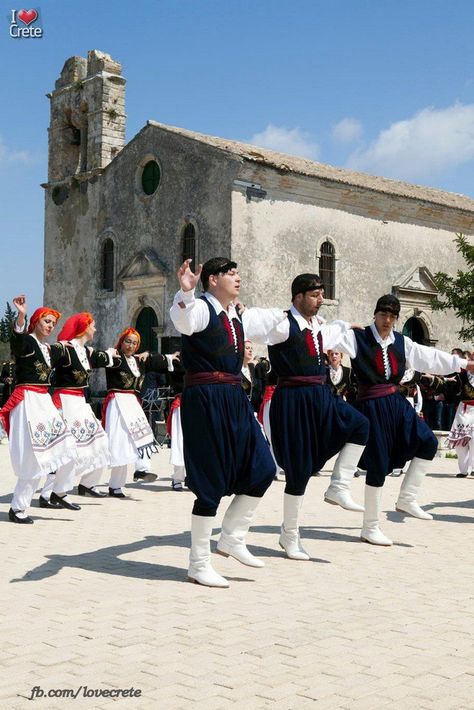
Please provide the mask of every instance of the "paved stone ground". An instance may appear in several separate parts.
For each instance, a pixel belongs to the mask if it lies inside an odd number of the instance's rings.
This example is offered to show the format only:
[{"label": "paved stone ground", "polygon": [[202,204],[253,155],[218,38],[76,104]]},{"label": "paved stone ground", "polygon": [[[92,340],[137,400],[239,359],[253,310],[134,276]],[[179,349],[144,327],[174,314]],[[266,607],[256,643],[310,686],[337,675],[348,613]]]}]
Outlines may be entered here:
[{"label": "paved stone ground", "polygon": [[[266,568],[255,570],[215,555],[214,566],[232,582],[229,590],[210,589],[185,583],[192,494],[172,492],[166,479],[150,484],[128,486],[129,500],[75,498],[82,504],[81,512],[33,510],[34,526],[9,524],[7,514],[14,481],[5,443],[0,446],[1,589],[1,651],[0,708],[173,708],[316,708],[352,710],[377,708],[427,709],[474,708],[474,631],[472,541],[474,479],[455,479],[456,461],[435,459],[422,494],[434,516],[432,523],[406,518],[393,511],[401,479],[388,478],[384,498],[383,531],[397,542],[391,549],[378,548],[359,542],[360,515],[321,502],[329,471],[311,481],[303,509],[302,534],[311,562],[285,560],[277,542],[284,483],[275,481],[262,503],[248,539],[252,550],[265,560]],[[140,688],[142,696],[117,700],[81,697],[84,689]],[[33,686],[43,689],[81,689],[77,699],[46,698],[29,700]],[[170,475],[167,450],[154,457],[154,470],[164,476]],[[362,502],[364,479],[354,480],[354,497]],[[223,513],[216,520],[216,534]]]}]

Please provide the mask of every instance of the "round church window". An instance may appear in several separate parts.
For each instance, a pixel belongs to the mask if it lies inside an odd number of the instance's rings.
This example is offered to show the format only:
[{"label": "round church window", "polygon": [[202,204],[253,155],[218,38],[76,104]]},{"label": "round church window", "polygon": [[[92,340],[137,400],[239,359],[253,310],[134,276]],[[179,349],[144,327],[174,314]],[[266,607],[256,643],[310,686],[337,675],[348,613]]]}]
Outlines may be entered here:
[{"label": "round church window", "polygon": [[69,195],[69,188],[65,185],[60,185],[62,186],[57,186],[53,188],[52,192],[52,196],[53,202],[57,205],[63,204]]},{"label": "round church window", "polygon": [[158,187],[160,180],[161,175],[159,166],[157,162],[153,160],[149,160],[145,165],[143,169],[142,176],[142,188],[146,195],[151,195],[155,192]]}]

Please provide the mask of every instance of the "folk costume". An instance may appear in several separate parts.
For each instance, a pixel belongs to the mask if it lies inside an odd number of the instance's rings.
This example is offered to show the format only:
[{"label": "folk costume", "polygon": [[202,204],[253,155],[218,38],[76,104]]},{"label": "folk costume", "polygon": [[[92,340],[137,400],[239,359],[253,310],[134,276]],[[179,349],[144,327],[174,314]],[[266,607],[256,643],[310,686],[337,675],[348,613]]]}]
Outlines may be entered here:
[{"label": "folk costume", "polygon": [[[369,543],[388,546],[393,543],[380,531],[379,523],[382,489],[386,477],[391,470],[403,468],[407,461],[411,462],[401,486],[395,509],[421,519],[433,519],[417,504],[417,496],[430,461],[434,458],[437,448],[437,439],[427,425],[417,414],[412,406],[400,393],[400,383],[408,366],[416,370],[444,374],[459,370],[465,361],[439,350],[421,345],[393,330],[386,339],[382,339],[374,323],[365,328],[349,331],[341,348],[351,357],[353,370],[359,383],[358,398],[355,405],[370,421],[369,439],[360,464],[367,471],[365,491],[365,511],[361,539]],[[385,312],[398,316],[400,308],[399,300],[390,295],[379,298],[374,313]]]},{"label": "folk costume", "polygon": [[184,369],[179,361],[173,360],[173,370],[169,376],[173,392],[175,396],[171,404],[167,419],[167,432],[171,442],[170,455],[170,462],[173,466],[172,483],[173,490],[180,491],[183,489],[183,484],[186,478],[186,474],[184,458],[183,437],[181,419],[181,399],[184,381]]},{"label": "folk costume", "polygon": [[269,371],[267,371],[265,380],[266,384],[264,388],[263,395],[260,405],[258,415],[258,420],[262,426],[267,440],[269,444],[271,452],[275,462],[277,474],[283,474],[283,469],[277,464],[272,442],[270,415],[271,402],[276,386],[278,378],[268,362]]},{"label": "folk costume", "polygon": [[112,352],[102,351],[81,344],[80,339],[87,329],[93,322],[93,316],[85,311],[73,315],[65,323],[58,337],[65,350],[65,357],[55,366],[55,376],[53,401],[62,414],[68,428],[76,443],[77,455],[77,463],[70,462],[58,468],[56,475],[59,491],[55,490],[51,497],[54,502],[58,502],[65,508],[77,510],[79,506],[69,501],[66,496],[67,492],[73,488],[76,475],[81,474],[79,494],[100,497],[104,495],[95,489],[99,481],[103,468],[109,465],[110,459],[107,436],[101,424],[94,414],[90,405],[86,400],[85,391],[88,387],[91,370],[105,367],[113,362]]},{"label": "folk costume", "polygon": [[128,465],[134,464],[145,455],[151,455],[157,451],[154,435],[145,413],[141,405],[140,394],[145,374],[150,371],[161,373],[168,371],[169,357],[158,354],[150,354],[146,360],[141,360],[135,355],[128,357],[120,351],[123,341],[130,334],[137,337],[140,345],[140,335],[134,328],[127,328],[120,335],[116,348],[119,354],[111,365],[106,368],[107,393],[102,412],[102,422],[109,439],[111,474],[109,482],[109,495],[118,498],[125,498],[121,488],[126,484]]},{"label": "folk costume", "polygon": [[473,476],[474,468],[474,374],[462,370],[459,376],[461,384],[461,400],[458,405],[456,413],[449,436],[449,447],[455,451],[458,457],[459,477],[466,477],[470,472]]},{"label": "folk costume", "polygon": [[0,419],[9,437],[10,456],[14,472],[18,479],[12,499],[9,517],[14,522],[34,522],[24,513],[30,504],[41,477],[76,459],[76,451],[74,441],[67,429],[64,421],[54,405],[49,394],[51,373],[54,366],[64,358],[65,353],[64,346],[59,343],[48,345],[38,340],[33,331],[39,319],[51,314],[57,321],[61,315],[53,309],[39,308],[31,316],[27,332],[15,325],[11,339],[11,349],[15,358],[16,384],[14,391],[0,412]]},{"label": "folk costume", "polygon": [[11,395],[15,387],[15,364],[13,360],[10,360],[3,363],[0,375],[0,382],[3,386],[0,403],[0,408],[4,406]]},{"label": "folk costume", "polygon": [[[214,518],[222,496],[235,494],[222,522],[222,531],[217,548],[220,554],[233,557],[248,566],[262,567],[263,563],[251,554],[245,544],[245,536],[259,501],[273,480],[275,473],[275,466],[268,446],[241,384],[241,371],[244,347],[244,327],[235,307],[231,305],[225,310],[217,298],[207,292],[196,300],[194,290],[184,292],[180,290],[176,295],[170,312],[171,318],[177,330],[182,333],[181,360],[186,372],[181,403],[184,455],[188,486],[196,496],[192,517],[190,565],[188,572],[189,579],[210,586],[228,586],[227,580],[216,573],[210,564],[210,540]],[[236,267],[235,262],[217,258],[205,263],[201,277],[204,283],[205,275],[224,273]],[[266,314],[266,327],[271,328],[285,316],[281,311]]]},{"label": "folk costume", "polygon": [[334,395],[342,397],[347,401],[352,399],[351,395],[355,387],[351,375],[351,368],[341,365],[337,369],[329,365],[327,368],[327,376],[326,383],[329,387]]},{"label": "folk costume", "polygon": [[[364,510],[351,498],[349,486],[368,437],[368,422],[363,416],[339,397],[334,396],[326,383],[326,369],[324,359],[324,349],[339,349],[339,341],[351,325],[339,320],[327,325],[317,316],[313,316],[310,323],[293,305],[287,313],[287,318],[267,337],[270,365],[279,378],[272,399],[270,414],[272,442],[277,462],[285,472],[284,516],[279,543],[290,559],[308,560],[309,556],[300,544],[298,519],[307,484],[313,473],[320,470],[329,459],[339,453],[325,497],[326,502],[339,505],[348,510]],[[302,274],[294,279],[292,286],[292,298],[301,293],[323,287],[318,276],[313,274]]]}]

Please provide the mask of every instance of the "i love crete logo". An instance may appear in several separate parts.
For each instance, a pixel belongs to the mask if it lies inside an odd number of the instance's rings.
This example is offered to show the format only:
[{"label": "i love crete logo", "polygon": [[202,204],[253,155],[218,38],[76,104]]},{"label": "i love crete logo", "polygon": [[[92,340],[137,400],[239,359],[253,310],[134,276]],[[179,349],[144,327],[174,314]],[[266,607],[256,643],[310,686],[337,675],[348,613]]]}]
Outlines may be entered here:
[{"label": "i love crete logo", "polygon": [[16,10],[11,9],[9,34],[13,39],[32,38],[41,38],[43,35],[43,29],[39,23],[39,11],[35,9],[24,10],[26,9]]}]

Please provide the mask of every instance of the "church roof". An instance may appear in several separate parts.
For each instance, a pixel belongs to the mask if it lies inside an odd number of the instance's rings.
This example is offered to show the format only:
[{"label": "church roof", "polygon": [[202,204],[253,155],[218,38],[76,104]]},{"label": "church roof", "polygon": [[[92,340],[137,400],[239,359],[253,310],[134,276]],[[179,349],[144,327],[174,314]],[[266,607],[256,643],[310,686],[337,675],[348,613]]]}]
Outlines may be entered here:
[{"label": "church roof", "polygon": [[266,165],[280,171],[303,175],[355,187],[371,190],[380,193],[423,201],[456,209],[470,212],[474,212],[474,199],[458,194],[396,180],[354,171],[325,164],[236,141],[208,135],[173,126],[162,124],[149,119],[147,125],[197,141],[232,155],[238,156],[247,161]]}]

